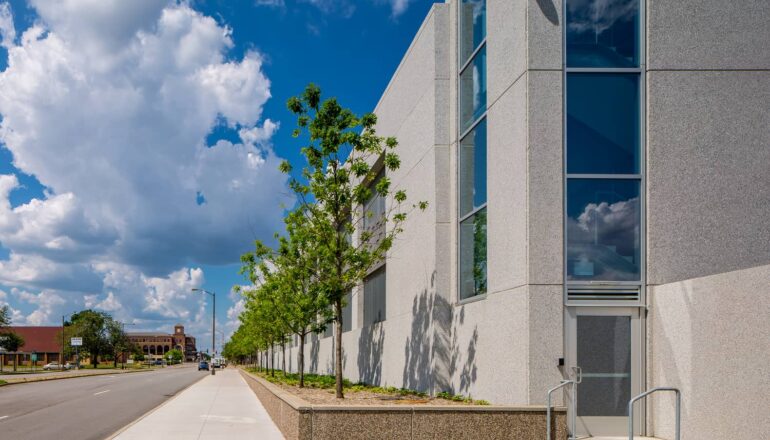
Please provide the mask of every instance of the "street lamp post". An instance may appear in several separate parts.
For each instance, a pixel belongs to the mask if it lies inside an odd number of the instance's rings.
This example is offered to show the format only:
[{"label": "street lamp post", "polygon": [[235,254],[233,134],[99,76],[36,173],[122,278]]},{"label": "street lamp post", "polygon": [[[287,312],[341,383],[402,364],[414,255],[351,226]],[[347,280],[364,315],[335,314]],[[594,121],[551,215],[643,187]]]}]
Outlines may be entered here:
[{"label": "street lamp post", "polygon": [[[212,296],[213,309],[212,314],[212,359],[215,354],[215,338],[216,334],[215,321],[216,299],[216,293],[212,292],[202,289],[197,288],[193,288],[192,291],[197,291],[202,292],[208,294]],[[211,375],[215,375],[215,369],[210,364]]]},{"label": "street lamp post", "polygon": [[59,362],[61,366],[61,369],[64,370],[64,356],[63,351],[64,353],[65,337],[65,318],[74,314],[78,312],[73,312],[66,314],[62,315],[62,325],[61,340],[62,338],[61,344],[61,348]]}]

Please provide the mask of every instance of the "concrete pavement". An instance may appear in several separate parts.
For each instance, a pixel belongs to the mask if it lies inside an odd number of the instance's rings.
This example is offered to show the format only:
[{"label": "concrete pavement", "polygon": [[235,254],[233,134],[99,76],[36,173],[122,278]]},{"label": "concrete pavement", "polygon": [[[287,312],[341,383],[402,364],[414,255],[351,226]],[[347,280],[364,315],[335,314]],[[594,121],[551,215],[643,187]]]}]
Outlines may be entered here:
[{"label": "concrete pavement", "polygon": [[276,440],[284,438],[256,397],[236,369],[217,370],[216,376],[209,375],[185,390],[127,428],[113,438],[117,440],[144,440],[155,438],[173,440],[232,440],[245,439]]},{"label": "concrete pavement", "polygon": [[102,440],[170,398],[183,389],[205,376],[206,372],[198,372],[195,364],[187,364],[183,366],[131,374],[114,374],[11,385],[0,387],[0,439],[47,440]]}]

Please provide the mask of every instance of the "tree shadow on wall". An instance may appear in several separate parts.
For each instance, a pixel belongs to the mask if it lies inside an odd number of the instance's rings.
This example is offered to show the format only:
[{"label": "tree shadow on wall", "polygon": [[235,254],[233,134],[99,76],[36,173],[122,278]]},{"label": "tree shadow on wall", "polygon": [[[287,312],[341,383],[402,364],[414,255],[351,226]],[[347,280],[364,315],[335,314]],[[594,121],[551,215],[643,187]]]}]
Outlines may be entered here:
[{"label": "tree shadow on wall", "polygon": [[382,356],[384,343],[385,333],[383,326],[379,323],[364,327],[359,337],[358,358],[358,362],[359,380],[367,384],[380,385],[382,377]]},{"label": "tree shadow on wall", "polygon": [[308,372],[310,373],[317,374],[318,372],[320,342],[319,338],[317,334],[313,333],[310,338],[310,346],[309,367]]},{"label": "tree shadow on wall", "polygon": [[[435,286],[436,272],[431,276],[430,289],[425,289],[413,299],[411,332],[405,344],[405,361],[403,373],[403,387],[420,391],[426,391],[434,395],[440,392],[467,392],[476,380],[477,372],[475,361],[478,330],[475,326],[473,334],[466,350],[461,353],[457,329],[463,325],[465,312],[464,307],[459,308],[459,312],[453,319],[453,306],[447,299],[436,291]],[[452,382],[459,370],[459,389]],[[460,360],[464,360],[463,366],[459,367]]]},{"label": "tree shadow on wall", "polygon": [[[331,348],[329,354],[327,358],[326,367],[326,374],[335,375],[335,367],[336,359],[335,361],[336,351],[335,353],[336,345],[336,337],[332,335],[331,340]],[[347,363],[347,354],[345,350],[345,345],[343,342],[342,351],[342,364],[343,376]],[[344,338],[344,332],[343,335]]]}]

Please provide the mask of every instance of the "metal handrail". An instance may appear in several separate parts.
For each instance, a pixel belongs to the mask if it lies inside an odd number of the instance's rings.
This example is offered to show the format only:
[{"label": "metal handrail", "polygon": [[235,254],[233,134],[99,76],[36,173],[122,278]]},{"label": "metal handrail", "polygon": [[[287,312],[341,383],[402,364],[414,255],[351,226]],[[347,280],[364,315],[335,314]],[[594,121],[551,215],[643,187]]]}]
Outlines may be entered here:
[{"label": "metal handrail", "polygon": [[[573,394],[574,392],[574,387],[576,383],[574,380],[563,380],[559,385],[553,388],[548,391],[547,402],[547,440],[551,440],[551,401],[552,393],[557,390],[568,385],[572,385]],[[574,394],[573,398],[574,401]]]},{"label": "metal handrail", "polygon": [[633,428],[634,428],[633,406],[635,402],[653,393],[660,391],[671,391],[675,393],[676,397],[675,435],[675,440],[680,440],[681,407],[681,392],[679,389],[671,387],[656,387],[641,394],[631,399],[628,404],[629,430],[629,440],[633,440],[634,436]]}]

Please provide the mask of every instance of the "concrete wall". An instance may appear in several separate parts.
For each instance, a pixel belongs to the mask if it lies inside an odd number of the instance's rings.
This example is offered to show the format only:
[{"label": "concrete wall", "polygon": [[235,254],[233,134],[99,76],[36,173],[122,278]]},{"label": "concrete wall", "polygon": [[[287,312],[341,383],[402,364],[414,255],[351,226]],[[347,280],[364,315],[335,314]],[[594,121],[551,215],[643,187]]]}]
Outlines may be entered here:
[{"label": "concrete wall", "polygon": [[[666,284],[649,288],[651,308],[648,317],[648,387],[669,386],[679,387],[683,394],[682,423],[682,439],[753,439],[766,438],[770,428],[767,397],[770,393],[770,283],[770,265]],[[648,421],[651,433],[660,438],[673,438],[674,400],[672,396],[662,395],[653,397],[649,406],[653,416]]]},{"label": "concrete wall", "polygon": [[[675,2],[648,0],[647,107],[647,227],[649,313],[648,318],[648,387],[671,385],[683,390],[683,439],[720,438],[763,438],[770,429],[766,409],[770,383],[770,261],[770,71],[770,25],[770,3],[763,0]],[[669,396],[653,398],[647,423],[654,434],[666,439],[673,436],[673,399]]]}]

